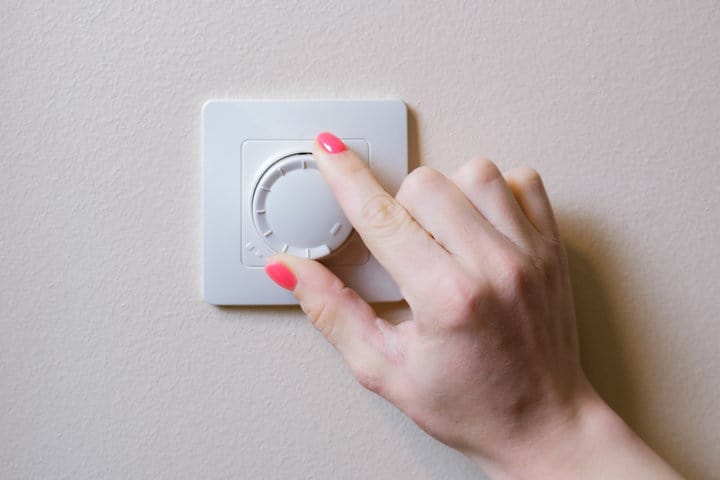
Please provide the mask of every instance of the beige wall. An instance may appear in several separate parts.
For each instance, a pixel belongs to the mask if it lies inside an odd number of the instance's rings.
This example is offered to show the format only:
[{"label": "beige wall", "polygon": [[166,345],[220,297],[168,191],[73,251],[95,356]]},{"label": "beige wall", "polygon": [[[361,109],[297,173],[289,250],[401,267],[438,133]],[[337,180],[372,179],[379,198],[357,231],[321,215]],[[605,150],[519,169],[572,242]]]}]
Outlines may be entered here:
[{"label": "beige wall", "polygon": [[351,98],[398,97],[410,105],[413,161],[449,172],[473,155],[489,156],[505,168],[528,163],[543,172],[570,248],[586,367],[597,387],[641,435],[690,478],[710,479],[720,471],[719,293],[720,183],[720,10],[717,2],[587,2],[406,2],[370,1],[122,2],[79,0],[35,5],[4,1],[0,21],[0,416],[0,478],[56,478],[471,479],[477,475],[462,457],[429,439],[391,407],[356,385],[331,349],[294,308],[220,309],[204,304],[200,296],[200,107],[208,97]]}]

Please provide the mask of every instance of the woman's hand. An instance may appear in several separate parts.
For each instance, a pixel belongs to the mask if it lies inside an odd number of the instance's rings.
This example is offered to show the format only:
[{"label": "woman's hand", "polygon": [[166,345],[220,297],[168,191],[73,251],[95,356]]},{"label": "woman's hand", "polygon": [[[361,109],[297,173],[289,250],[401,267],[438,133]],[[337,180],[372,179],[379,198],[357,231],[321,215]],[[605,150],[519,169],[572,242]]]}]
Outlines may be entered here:
[{"label": "woman's hand", "polygon": [[[465,453],[495,478],[594,478],[589,471],[601,461],[597,478],[659,478],[677,478],[603,403],[587,381],[580,365],[574,308],[565,253],[549,201],[538,173],[522,167],[502,174],[489,160],[472,160],[449,178],[428,167],[419,167],[406,178],[394,198],[381,188],[366,165],[333,134],[320,134],[313,155],[346,214],[370,251],[396,281],[409,307],[411,318],[396,325],[377,317],[374,309],[319,262],[282,255],[274,256],[265,269],[272,278],[293,293],[312,322],[339,351],[361,384],[394,404],[434,438]],[[622,454],[608,456],[618,446],[654,459],[656,470],[634,469]]]}]

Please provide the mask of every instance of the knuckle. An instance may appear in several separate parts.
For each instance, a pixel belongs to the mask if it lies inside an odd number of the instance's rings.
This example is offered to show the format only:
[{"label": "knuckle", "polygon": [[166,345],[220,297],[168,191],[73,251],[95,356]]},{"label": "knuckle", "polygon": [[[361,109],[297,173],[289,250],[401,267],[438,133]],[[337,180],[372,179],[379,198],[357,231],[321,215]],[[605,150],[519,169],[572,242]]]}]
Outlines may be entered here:
[{"label": "knuckle", "polygon": [[445,324],[451,328],[460,328],[471,323],[477,316],[482,305],[487,298],[487,293],[480,282],[463,275],[450,278],[444,283],[440,293],[446,300],[444,308],[445,312]]},{"label": "knuckle", "polygon": [[519,167],[510,171],[508,176],[518,185],[528,187],[533,187],[542,186],[542,179],[538,171],[529,167]]},{"label": "knuckle", "polygon": [[387,193],[382,193],[371,196],[360,209],[359,218],[361,223],[367,228],[380,231],[396,228],[404,222],[404,218],[407,216],[405,211],[399,203]]},{"label": "knuckle", "polygon": [[506,256],[499,261],[498,270],[498,274],[496,283],[500,291],[504,294],[512,296],[533,289],[544,275],[543,271],[544,267],[544,263],[540,257],[530,257]]},{"label": "knuckle", "polygon": [[560,270],[564,267],[566,256],[563,245],[559,238],[548,238],[543,241],[540,251],[533,258],[533,263],[536,269],[542,274],[544,279],[551,279],[558,274]]},{"label": "knuckle", "polygon": [[420,166],[412,171],[408,176],[405,181],[416,187],[426,187],[437,183],[443,179],[443,175],[439,171],[427,166]]},{"label": "knuckle", "polygon": [[481,185],[494,182],[501,178],[502,176],[497,166],[490,160],[482,158],[478,158],[469,161],[462,167],[459,174],[464,180],[473,184]]},{"label": "knuckle", "polygon": [[404,179],[395,198],[402,204],[406,204],[434,189],[434,188],[443,178],[442,174],[433,168],[425,166],[420,166],[415,169]]}]

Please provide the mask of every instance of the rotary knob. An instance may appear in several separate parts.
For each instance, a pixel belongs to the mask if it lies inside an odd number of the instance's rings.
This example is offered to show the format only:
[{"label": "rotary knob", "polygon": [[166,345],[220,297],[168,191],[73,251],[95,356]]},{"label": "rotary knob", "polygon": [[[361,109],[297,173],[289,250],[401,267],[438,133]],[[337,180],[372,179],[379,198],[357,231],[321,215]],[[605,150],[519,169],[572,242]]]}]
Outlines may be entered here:
[{"label": "rotary knob", "polygon": [[252,205],[252,216],[257,233],[273,251],[287,253],[311,259],[319,259],[327,256],[342,246],[352,233],[352,227],[329,188],[310,153],[298,153],[283,157],[274,163],[261,174],[254,186]]}]

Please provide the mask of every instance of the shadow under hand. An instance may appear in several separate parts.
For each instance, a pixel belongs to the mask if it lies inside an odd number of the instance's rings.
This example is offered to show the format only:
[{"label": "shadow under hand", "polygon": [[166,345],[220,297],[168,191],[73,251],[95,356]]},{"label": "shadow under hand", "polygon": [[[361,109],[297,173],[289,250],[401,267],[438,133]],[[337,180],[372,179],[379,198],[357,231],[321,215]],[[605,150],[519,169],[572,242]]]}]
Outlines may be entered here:
[{"label": "shadow under hand", "polygon": [[[622,274],[613,263],[611,252],[596,238],[588,238],[597,232],[587,232],[587,221],[578,226],[564,218],[560,223],[564,230],[570,230],[570,235],[562,235],[567,252],[576,312],[582,366],[589,380],[604,400],[623,418],[627,420],[633,418],[635,411],[635,394],[629,373],[629,365],[623,353],[621,338],[615,327],[620,319],[612,301],[613,295],[609,285],[613,277]],[[602,269],[597,265],[598,259],[602,259]],[[582,235],[580,239],[571,233]]]}]

